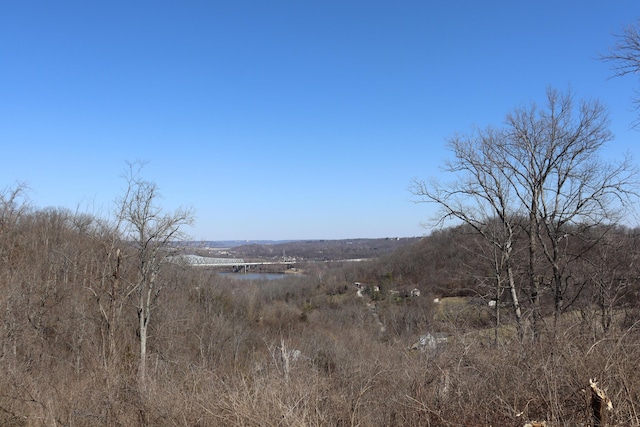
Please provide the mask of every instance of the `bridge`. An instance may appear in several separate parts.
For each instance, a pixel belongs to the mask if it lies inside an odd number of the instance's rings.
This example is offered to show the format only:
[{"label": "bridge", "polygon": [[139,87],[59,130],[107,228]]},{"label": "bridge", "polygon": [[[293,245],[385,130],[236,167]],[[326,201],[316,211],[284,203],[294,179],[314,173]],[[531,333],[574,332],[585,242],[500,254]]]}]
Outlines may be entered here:
[{"label": "bridge", "polygon": [[251,266],[270,265],[286,265],[288,266],[296,263],[292,261],[266,261],[248,262],[243,259],[235,258],[224,258],[206,257],[195,255],[180,255],[174,256],[168,258],[170,262],[197,267],[231,267],[237,270],[242,268],[247,269]]}]

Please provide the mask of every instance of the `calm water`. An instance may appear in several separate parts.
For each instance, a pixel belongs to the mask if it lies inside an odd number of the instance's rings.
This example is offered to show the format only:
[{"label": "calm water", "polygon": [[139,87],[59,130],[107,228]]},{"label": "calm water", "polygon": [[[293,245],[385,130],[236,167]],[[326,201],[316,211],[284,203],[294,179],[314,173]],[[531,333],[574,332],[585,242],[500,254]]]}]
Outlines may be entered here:
[{"label": "calm water", "polygon": [[239,280],[276,280],[284,278],[291,275],[280,273],[238,273],[220,272],[219,275]]}]

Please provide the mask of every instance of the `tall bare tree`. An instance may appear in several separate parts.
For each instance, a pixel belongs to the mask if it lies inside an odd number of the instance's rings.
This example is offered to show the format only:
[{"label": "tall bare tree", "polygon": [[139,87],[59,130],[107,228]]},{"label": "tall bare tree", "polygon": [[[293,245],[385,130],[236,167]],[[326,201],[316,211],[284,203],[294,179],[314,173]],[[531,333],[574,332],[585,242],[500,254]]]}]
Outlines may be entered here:
[{"label": "tall bare tree", "polygon": [[0,286],[1,293],[0,300],[0,310],[2,314],[2,331],[0,353],[0,358],[4,359],[10,353],[13,357],[11,363],[15,363],[15,357],[17,352],[16,313],[11,300],[21,294],[17,279],[18,275],[14,268],[20,255],[18,249],[21,236],[19,225],[30,212],[31,208],[28,198],[28,189],[25,183],[18,183],[14,186],[0,190]]},{"label": "tall bare tree", "polygon": [[96,247],[90,255],[90,260],[86,268],[91,274],[85,273],[84,287],[90,291],[94,298],[99,314],[99,321],[102,340],[101,350],[102,352],[101,363],[106,372],[107,392],[111,393],[115,377],[114,373],[121,365],[119,358],[119,345],[123,341],[119,333],[122,327],[121,323],[124,306],[132,285],[126,286],[124,278],[127,276],[123,253],[124,245],[122,241],[121,230],[124,220],[121,215],[117,215],[114,221],[110,219],[94,219],[90,227],[82,226],[81,230],[96,243]]},{"label": "tall bare tree", "polygon": [[[569,250],[568,237],[573,236],[594,241],[599,237],[590,230],[606,230],[620,220],[624,208],[635,195],[637,170],[628,158],[616,164],[608,164],[598,157],[603,145],[611,140],[606,109],[596,101],[583,101],[576,109],[571,92],[563,94],[548,88],[545,108],[539,108],[535,105],[516,109],[508,115],[503,129],[482,131],[468,138],[455,138],[449,143],[456,160],[447,164],[446,170],[459,175],[460,179],[448,187],[420,182],[414,183],[413,194],[441,205],[440,219],[454,217],[472,226],[500,250],[508,273],[510,265],[515,218],[526,218],[524,229],[528,236],[528,285],[524,288],[533,310],[534,334],[538,332],[541,292],[550,288],[553,294],[555,320],[573,301],[564,301],[569,291],[579,292],[581,284],[572,283],[570,266],[576,255]],[[502,229],[500,233],[487,234],[488,226],[493,219],[498,219]],[[517,296],[516,284],[510,279],[512,295]],[[514,311],[519,306],[514,297]]]},{"label": "tall bare tree", "polygon": [[[535,105],[517,109],[507,116],[508,137],[504,148],[509,160],[505,165],[514,178],[512,184],[521,203],[527,210],[529,221],[528,225],[530,262],[529,270],[530,290],[537,304],[541,279],[552,288],[555,322],[562,311],[572,302],[565,301],[569,287],[574,285],[579,291],[580,285],[571,283],[570,264],[577,256],[568,245],[568,238],[573,236],[595,242],[602,236],[589,230],[609,230],[606,226],[618,223],[630,198],[634,195],[636,169],[628,157],[614,164],[601,161],[599,154],[604,145],[614,138],[608,127],[609,123],[607,109],[597,101],[582,101],[576,108],[571,91],[563,94],[548,88],[545,108],[539,108]],[[549,277],[543,278],[536,270],[539,255],[550,269]]]},{"label": "tall bare tree", "polygon": [[[640,19],[636,23],[623,28],[622,32],[616,36],[616,43],[610,49],[608,54],[600,56],[602,60],[611,64],[615,76],[620,77],[628,75],[637,75],[640,70]],[[636,94],[633,101],[637,109],[640,109],[640,90],[636,89]],[[640,117],[638,117],[633,124],[636,128],[640,126]]]},{"label": "tall bare tree", "polygon": [[125,193],[117,202],[117,213],[122,221],[124,238],[134,247],[137,278],[131,291],[137,296],[136,307],[139,329],[140,359],[138,377],[141,387],[145,388],[147,351],[148,329],[153,309],[163,286],[159,276],[160,269],[168,256],[177,250],[175,243],[187,237],[181,228],[194,222],[194,213],[191,209],[181,208],[166,214],[158,204],[159,190],[155,183],[144,180],[141,176],[142,163],[131,163],[124,177],[127,184]]},{"label": "tall bare tree", "polygon": [[[414,180],[410,190],[420,201],[433,202],[441,206],[435,222],[441,223],[449,219],[459,220],[468,225],[490,243],[494,249],[493,254],[490,258],[496,285],[496,298],[500,295],[503,289],[508,288],[510,293],[514,313],[520,335],[522,336],[522,314],[520,300],[513,273],[512,257],[517,234],[516,224],[518,219],[517,205],[513,202],[512,172],[503,166],[505,154],[496,149],[504,145],[505,132],[489,128],[466,136],[458,135],[450,139],[448,145],[453,154],[454,158],[446,163],[445,170],[458,176],[458,180],[444,185],[436,180],[427,181]],[[499,322],[499,304],[496,304],[496,318]]]}]

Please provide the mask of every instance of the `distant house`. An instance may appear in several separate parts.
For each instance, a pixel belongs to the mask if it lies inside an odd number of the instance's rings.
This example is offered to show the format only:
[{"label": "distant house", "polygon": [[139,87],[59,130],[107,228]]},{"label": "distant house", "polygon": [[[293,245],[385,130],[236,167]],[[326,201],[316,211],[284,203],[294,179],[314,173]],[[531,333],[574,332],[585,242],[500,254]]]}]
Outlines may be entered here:
[{"label": "distant house", "polygon": [[373,294],[378,293],[380,292],[380,288],[378,286],[374,285],[370,285],[359,282],[354,282],[354,286],[355,286],[357,290],[356,292],[357,296],[361,297],[364,295],[372,296]]},{"label": "distant house", "polygon": [[425,334],[420,336],[418,340],[413,344],[410,347],[411,350],[420,350],[421,352],[432,351],[447,344],[448,340],[448,334],[444,333],[435,333],[433,334],[429,332]]}]

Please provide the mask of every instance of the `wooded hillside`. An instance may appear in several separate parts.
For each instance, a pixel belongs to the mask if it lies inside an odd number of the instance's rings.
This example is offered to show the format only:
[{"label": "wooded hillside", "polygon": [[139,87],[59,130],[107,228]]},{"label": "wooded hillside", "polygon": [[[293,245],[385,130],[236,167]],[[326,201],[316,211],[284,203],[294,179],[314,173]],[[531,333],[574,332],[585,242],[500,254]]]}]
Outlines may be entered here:
[{"label": "wooded hillside", "polygon": [[[31,208],[21,188],[4,190],[0,199],[0,350],[0,377],[4,386],[0,399],[0,424],[10,426],[159,425],[210,426],[319,425],[419,426],[426,425],[521,425],[530,420],[547,420],[550,425],[579,425],[593,419],[587,405],[591,378],[595,378],[614,406],[607,419],[621,425],[639,425],[640,347],[637,258],[640,248],[636,230],[614,228],[595,246],[572,240],[569,253],[581,253],[572,265],[566,305],[557,323],[553,323],[554,300],[551,286],[542,286],[542,314],[537,332],[517,335],[508,292],[497,295],[479,237],[464,227],[444,229],[375,261],[350,263],[329,270],[321,262],[305,274],[270,282],[226,280],[211,271],[162,262],[155,271],[145,354],[140,353],[140,247],[103,219],[59,209]],[[523,317],[530,320],[533,307],[523,298]],[[516,280],[524,280],[526,272],[516,268]],[[139,374],[142,362],[146,365],[144,378]]]},{"label": "wooded hillside", "polygon": [[398,249],[419,241],[420,237],[410,238],[349,239],[333,240],[306,240],[266,243],[255,243],[235,246],[224,250],[233,256],[242,258],[279,259],[286,257],[292,257],[302,261],[318,261],[356,259],[367,259],[380,257],[391,253]]}]

